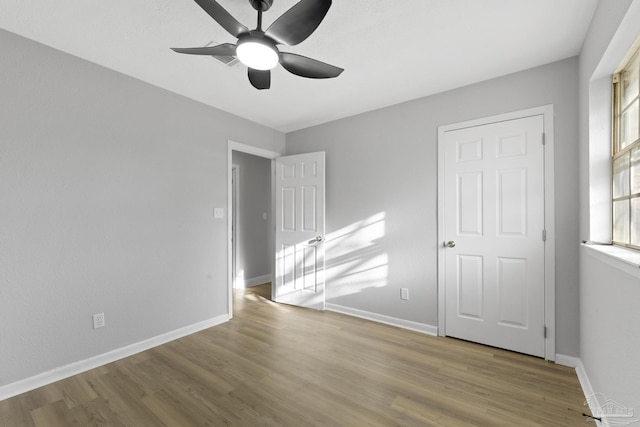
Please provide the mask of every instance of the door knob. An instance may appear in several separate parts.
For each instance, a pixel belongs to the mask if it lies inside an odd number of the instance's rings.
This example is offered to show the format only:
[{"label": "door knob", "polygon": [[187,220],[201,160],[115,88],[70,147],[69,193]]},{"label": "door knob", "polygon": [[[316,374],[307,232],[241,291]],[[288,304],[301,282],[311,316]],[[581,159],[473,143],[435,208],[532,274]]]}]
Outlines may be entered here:
[{"label": "door knob", "polygon": [[456,245],[455,241],[449,241],[445,243],[445,246],[449,248],[454,248]]},{"label": "door knob", "polygon": [[317,236],[313,239],[309,241],[308,240],[308,244],[312,244],[322,242],[323,240],[323,236],[319,236],[321,235]]}]

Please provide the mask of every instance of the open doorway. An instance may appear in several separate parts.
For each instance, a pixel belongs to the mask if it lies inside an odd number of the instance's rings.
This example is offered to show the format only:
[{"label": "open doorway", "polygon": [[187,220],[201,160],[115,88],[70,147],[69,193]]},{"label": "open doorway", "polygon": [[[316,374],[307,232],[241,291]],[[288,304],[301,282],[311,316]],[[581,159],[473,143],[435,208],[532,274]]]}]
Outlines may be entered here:
[{"label": "open doorway", "polygon": [[233,318],[233,289],[242,289],[272,281],[273,276],[273,224],[272,220],[273,204],[272,196],[273,180],[273,171],[272,160],[280,155],[277,153],[230,141],[228,147],[228,204],[229,208],[228,223],[228,304],[229,316]]},{"label": "open doorway", "polygon": [[272,281],[272,244],[269,231],[271,220],[271,160],[246,153],[234,151],[232,155],[232,245],[232,279],[234,289],[242,289],[266,283]]}]

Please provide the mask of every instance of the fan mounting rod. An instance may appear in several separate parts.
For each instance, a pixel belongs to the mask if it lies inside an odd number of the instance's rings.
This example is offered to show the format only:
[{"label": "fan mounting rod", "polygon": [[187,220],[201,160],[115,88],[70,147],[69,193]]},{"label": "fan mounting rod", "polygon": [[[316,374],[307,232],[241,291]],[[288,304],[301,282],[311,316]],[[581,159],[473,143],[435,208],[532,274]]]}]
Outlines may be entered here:
[{"label": "fan mounting rod", "polygon": [[249,0],[253,8],[258,11],[261,12],[267,11],[272,5],[273,4],[273,0]]}]

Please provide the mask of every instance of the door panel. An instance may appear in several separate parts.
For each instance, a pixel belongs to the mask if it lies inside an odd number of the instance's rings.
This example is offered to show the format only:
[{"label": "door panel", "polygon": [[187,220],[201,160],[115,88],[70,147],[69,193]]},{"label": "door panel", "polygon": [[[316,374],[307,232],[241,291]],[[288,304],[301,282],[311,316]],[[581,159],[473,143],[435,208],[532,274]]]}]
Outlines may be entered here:
[{"label": "door panel", "polygon": [[483,301],[483,257],[479,256],[463,255],[459,255],[458,258],[458,315],[479,320],[483,320],[483,310],[484,306]]},{"label": "door panel", "polygon": [[460,206],[458,218],[459,218],[458,235],[472,235],[479,236],[483,234],[483,208],[482,204],[483,198],[483,176],[482,172],[471,172],[469,173],[462,173],[457,176],[458,206]]},{"label": "door panel", "polygon": [[275,186],[276,198],[276,254],[275,301],[323,310],[325,306],[324,283],[324,229],[325,199],[325,161],[324,152],[290,156],[276,158],[276,182]]},{"label": "door panel", "polygon": [[510,170],[502,170],[497,172],[497,195],[498,201],[497,218],[497,222],[499,226],[498,232],[500,236],[504,237],[511,236],[525,237],[527,220],[526,214],[527,204],[527,171],[523,168]]},{"label": "door panel", "polygon": [[511,258],[499,257],[497,260],[497,281],[499,308],[499,323],[506,326],[519,326],[525,328],[528,326],[528,311],[526,281],[523,279],[527,271],[527,260]]},{"label": "door panel", "polygon": [[456,242],[445,249],[445,334],[456,337],[538,356],[544,356],[544,244],[542,236],[544,228],[544,177],[543,116],[539,115],[445,132],[444,202],[445,206],[445,240]]}]

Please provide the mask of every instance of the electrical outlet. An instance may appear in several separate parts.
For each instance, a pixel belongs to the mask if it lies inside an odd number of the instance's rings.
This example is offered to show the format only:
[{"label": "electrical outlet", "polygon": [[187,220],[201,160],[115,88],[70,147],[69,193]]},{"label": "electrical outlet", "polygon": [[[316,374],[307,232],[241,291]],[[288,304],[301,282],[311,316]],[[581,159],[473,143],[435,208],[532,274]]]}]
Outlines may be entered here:
[{"label": "electrical outlet", "polygon": [[403,300],[409,300],[409,289],[407,288],[401,288],[401,294],[400,298]]},{"label": "electrical outlet", "polygon": [[100,328],[105,326],[105,317],[104,313],[98,313],[93,315],[93,325],[94,329]]},{"label": "electrical outlet", "polygon": [[222,208],[214,208],[214,219],[220,219],[224,218],[224,209]]}]

